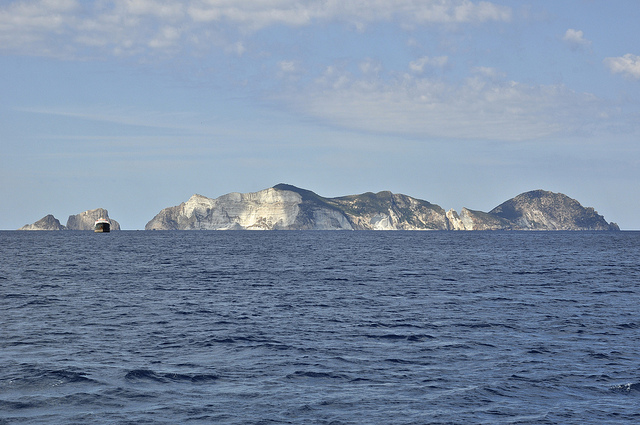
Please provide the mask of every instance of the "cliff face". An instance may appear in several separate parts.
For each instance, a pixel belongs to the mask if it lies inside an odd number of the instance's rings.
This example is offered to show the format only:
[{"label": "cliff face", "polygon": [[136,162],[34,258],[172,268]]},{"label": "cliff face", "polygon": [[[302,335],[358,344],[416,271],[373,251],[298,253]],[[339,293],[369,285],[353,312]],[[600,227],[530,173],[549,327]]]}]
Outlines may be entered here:
[{"label": "cliff face", "polygon": [[65,228],[53,215],[49,214],[36,222],[32,224],[26,225],[17,230],[39,231],[40,230],[44,231],[59,230],[64,230]]},{"label": "cliff face", "polygon": [[100,218],[105,218],[110,222],[112,231],[116,230],[120,230],[120,226],[118,222],[109,218],[107,209],[99,208],[98,209],[88,210],[79,214],[69,216],[66,227],[67,230],[94,230],[95,221]]},{"label": "cliff face", "polygon": [[187,201],[177,206],[164,209],[145,226],[145,230],[236,230],[245,229],[262,230],[285,229],[291,228],[299,213],[300,196],[292,192],[283,192],[271,188],[259,192],[243,194],[239,193],[232,193],[213,199],[196,194]]},{"label": "cliff face", "polygon": [[405,195],[388,192],[370,193],[333,198],[324,198],[310,191],[289,185],[280,184],[256,193],[232,193],[213,199],[194,194],[188,201],[176,206],[163,209],[145,226],[146,230],[385,230],[620,230],[615,223],[608,223],[591,208],[582,207],[577,201],[561,194],[538,190],[524,193],[500,205],[488,213],[463,208],[460,214],[453,210],[446,212],[437,205]]},{"label": "cliff face", "polygon": [[174,207],[165,208],[145,226],[145,230],[227,230],[232,229],[263,230],[409,230],[448,229],[444,210],[438,206],[403,195],[397,195],[389,192],[369,193],[338,198],[323,198],[313,192],[282,184],[259,192],[245,194],[233,193],[214,199],[207,198],[200,195],[194,195],[186,202]]},{"label": "cliff face", "polygon": [[174,207],[165,208],[145,226],[146,230],[303,230],[311,229],[318,230],[351,229],[350,224],[341,214],[321,202],[317,202],[312,199],[304,199],[301,194],[293,191],[271,188],[253,193],[232,193],[213,199],[195,194],[186,202]]},{"label": "cliff face", "polygon": [[584,207],[577,201],[563,194],[540,190],[536,190],[521,194],[507,201],[490,211],[489,214],[505,219],[512,223],[515,229],[522,230],[620,230],[616,223],[609,223],[591,207]]}]

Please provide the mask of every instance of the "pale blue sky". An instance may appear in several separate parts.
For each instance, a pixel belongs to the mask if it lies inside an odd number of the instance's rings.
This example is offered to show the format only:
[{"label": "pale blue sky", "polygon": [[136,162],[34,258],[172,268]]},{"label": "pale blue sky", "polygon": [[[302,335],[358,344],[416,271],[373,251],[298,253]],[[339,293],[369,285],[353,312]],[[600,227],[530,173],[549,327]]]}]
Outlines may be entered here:
[{"label": "pale blue sky", "polygon": [[177,205],[196,193],[214,198],[229,192],[254,192],[284,181],[329,197],[383,190],[403,193],[460,211],[462,207],[486,211],[522,192],[538,188],[565,193],[627,229],[640,229],[640,15],[640,5],[636,0],[490,1],[454,0],[341,0],[313,1],[273,0],[98,0],[2,0],[0,12],[0,229],[14,229],[53,213],[64,225],[69,215],[102,206],[126,229],[140,229],[164,207]]}]

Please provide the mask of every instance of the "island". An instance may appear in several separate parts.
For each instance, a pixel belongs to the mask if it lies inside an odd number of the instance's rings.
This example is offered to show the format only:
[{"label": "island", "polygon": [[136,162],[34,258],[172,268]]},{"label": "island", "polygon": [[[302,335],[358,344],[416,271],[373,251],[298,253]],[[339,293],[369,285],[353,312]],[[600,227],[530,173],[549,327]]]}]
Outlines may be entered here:
[{"label": "island", "polygon": [[252,193],[230,193],[214,199],[197,194],[179,205],[162,209],[155,217],[146,224],[145,230],[470,230],[584,230],[615,231],[620,230],[617,224],[608,222],[591,207],[583,207],[578,201],[560,193],[538,190],[523,193],[501,204],[489,212],[484,212],[463,208],[459,214],[453,209],[446,211],[438,205],[402,194],[395,194],[387,191],[331,198],[322,197],[311,191],[286,184],[279,184],[273,187]]},{"label": "island", "polygon": [[[436,230],[453,231],[522,230],[565,231],[620,231],[618,224],[607,221],[591,207],[584,207],[576,200],[566,195],[543,190],[535,190],[523,193],[506,201],[487,212],[463,208],[459,213],[452,209],[446,211],[438,205],[406,195],[384,191],[330,198],[323,197],[311,191],[287,184],[279,184],[272,187],[253,193],[229,193],[214,199],[196,193],[181,204],[163,209],[145,225],[145,230]],[[48,215],[34,223],[23,226],[20,230],[94,230],[95,221],[100,218],[108,219],[112,230],[120,230],[119,223],[109,217],[108,211],[102,207],[69,216],[65,227],[52,215]]]}]

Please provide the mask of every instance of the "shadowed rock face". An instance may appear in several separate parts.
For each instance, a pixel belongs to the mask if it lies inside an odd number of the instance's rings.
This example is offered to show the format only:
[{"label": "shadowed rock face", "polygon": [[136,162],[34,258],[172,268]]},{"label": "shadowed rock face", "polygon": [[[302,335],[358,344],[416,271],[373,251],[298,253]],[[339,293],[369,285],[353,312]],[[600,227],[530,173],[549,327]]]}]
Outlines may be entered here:
[{"label": "shadowed rock face", "polygon": [[440,206],[405,195],[388,192],[370,193],[333,198],[324,198],[311,191],[280,183],[272,188],[253,193],[232,193],[213,199],[194,194],[188,201],[176,206],[163,209],[145,226],[146,230],[408,230],[620,230],[614,223],[609,224],[591,208],[584,208],[576,201],[565,195],[542,191],[527,192],[500,205],[489,213],[463,208],[459,216],[453,209],[446,213]]},{"label": "shadowed rock face", "polygon": [[116,230],[120,230],[120,226],[118,222],[109,218],[107,209],[99,208],[98,209],[88,210],[79,214],[69,216],[66,227],[67,230],[94,230],[95,221],[100,218],[104,218],[110,221],[112,231]]},{"label": "shadowed rock face", "polygon": [[17,230],[31,230],[35,231],[40,230],[46,231],[57,230],[63,230],[66,228],[60,224],[59,220],[54,217],[53,215],[49,214],[36,222],[32,224],[26,225]]}]

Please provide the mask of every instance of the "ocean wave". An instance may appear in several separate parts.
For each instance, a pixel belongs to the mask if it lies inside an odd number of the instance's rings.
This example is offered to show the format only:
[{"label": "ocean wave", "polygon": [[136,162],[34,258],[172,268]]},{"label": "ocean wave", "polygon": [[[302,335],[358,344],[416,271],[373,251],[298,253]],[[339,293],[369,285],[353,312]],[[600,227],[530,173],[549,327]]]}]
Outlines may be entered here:
[{"label": "ocean wave", "polygon": [[[36,400],[32,401],[10,401],[0,400],[0,411],[7,412],[17,410],[21,410],[37,408],[44,406],[44,402]],[[0,424],[4,424],[1,417],[0,418]]]},{"label": "ocean wave", "polygon": [[640,383],[627,383],[625,384],[615,385],[609,388],[614,392],[625,393],[633,393],[640,392]]},{"label": "ocean wave", "polygon": [[435,339],[435,337],[431,335],[427,334],[396,334],[390,333],[392,334],[381,334],[383,335],[368,334],[362,335],[367,338],[391,341],[398,340],[404,340],[414,342],[432,339]]},{"label": "ocean wave", "polygon": [[76,384],[81,383],[94,384],[96,381],[86,376],[86,373],[69,370],[59,369],[42,369],[25,367],[13,374],[8,381],[15,388],[32,388],[53,387],[68,384]]},{"label": "ocean wave", "polygon": [[297,378],[304,378],[325,379],[343,379],[347,378],[345,375],[328,372],[303,371],[302,371],[297,371],[293,373],[286,376],[290,379]]},{"label": "ocean wave", "polygon": [[212,374],[185,374],[169,372],[160,373],[147,369],[135,369],[126,373],[125,378],[126,380],[136,382],[145,382],[143,381],[162,383],[183,382],[202,383],[215,381],[219,379],[219,376]]}]

